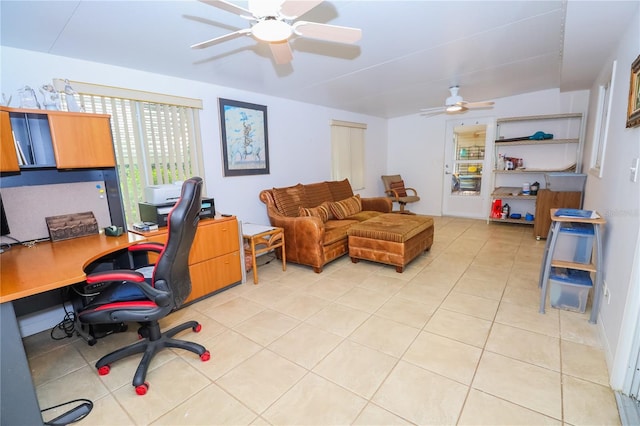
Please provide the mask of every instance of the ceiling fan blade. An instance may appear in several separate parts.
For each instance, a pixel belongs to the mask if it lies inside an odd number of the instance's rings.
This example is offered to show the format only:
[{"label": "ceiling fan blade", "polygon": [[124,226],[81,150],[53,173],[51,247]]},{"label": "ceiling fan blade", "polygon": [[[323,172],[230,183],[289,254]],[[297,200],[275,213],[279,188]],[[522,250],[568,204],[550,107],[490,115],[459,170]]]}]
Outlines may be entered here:
[{"label": "ceiling fan blade", "polygon": [[421,116],[429,117],[445,113],[446,111],[445,109],[441,107],[436,107],[438,108],[423,109],[420,113]]},{"label": "ceiling fan blade", "polygon": [[218,37],[199,43],[192,45],[191,48],[196,49],[200,49],[209,47],[218,43],[233,39],[239,37],[243,35],[251,35],[251,29],[243,29],[235,32],[231,33]]},{"label": "ceiling fan blade", "polygon": [[319,5],[324,0],[285,0],[280,9],[280,14],[288,19],[295,19],[309,11]]},{"label": "ceiling fan blade", "polygon": [[477,102],[467,102],[462,105],[466,108],[486,108],[490,107],[494,105],[494,101],[481,101]]},{"label": "ceiling fan blade", "polygon": [[280,42],[273,42],[269,43],[270,48],[276,64],[287,64],[293,59],[292,50],[287,40]]},{"label": "ceiling fan blade", "polygon": [[240,16],[246,19],[252,20],[254,17],[250,10],[248,10],[224,0],[198,0],[201,2],[235,14]]},{"label": "ceiling fan blade", "polygon": [[297,21],[292,27],[295,33],[299,36],[340,43],[354,43],[361,39],[362,33],[361,29],[355,28],[338,26],[302,21]]}]

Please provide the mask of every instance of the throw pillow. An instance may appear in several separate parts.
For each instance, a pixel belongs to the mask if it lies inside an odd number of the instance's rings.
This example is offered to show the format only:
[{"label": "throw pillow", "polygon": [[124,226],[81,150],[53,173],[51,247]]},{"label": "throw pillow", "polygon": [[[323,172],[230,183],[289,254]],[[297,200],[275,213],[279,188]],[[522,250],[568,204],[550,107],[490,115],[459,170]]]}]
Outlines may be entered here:
[{"label": "throw pillow", "polygon": [[408,195],[407,194],[403,180],[398,181],[390,183],[390,188],[391,190],[395,190],[398,196],[401,197],[405,197]]},{"label": "throw pillow", "polygon": [[340,201],[334,202],[330,204],[330,208],[333,214],[337,219],[341,220],[346,218],[363,210],[359,193],[351,197]]},{"label": "throw pillow", "polygon": [[299,207],[299,216],[308,217],[317,217],[321,219],[324,224],[329,218],[329,209],[325,206],[321,205],[316,207],[310,208]]}]

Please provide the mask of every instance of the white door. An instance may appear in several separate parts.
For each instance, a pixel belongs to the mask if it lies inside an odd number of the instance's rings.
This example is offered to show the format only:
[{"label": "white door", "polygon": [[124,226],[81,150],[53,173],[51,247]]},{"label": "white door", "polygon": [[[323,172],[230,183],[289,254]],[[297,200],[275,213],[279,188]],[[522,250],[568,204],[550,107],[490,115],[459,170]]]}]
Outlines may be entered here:
[{"label": "white door", "polygon": [[495,123],[493,119],[483,118],[485,119],[453,120],[447,122],[443,187],[442,215],[483,219],[488,217],[492,168],[491,153],[495,131]]}]

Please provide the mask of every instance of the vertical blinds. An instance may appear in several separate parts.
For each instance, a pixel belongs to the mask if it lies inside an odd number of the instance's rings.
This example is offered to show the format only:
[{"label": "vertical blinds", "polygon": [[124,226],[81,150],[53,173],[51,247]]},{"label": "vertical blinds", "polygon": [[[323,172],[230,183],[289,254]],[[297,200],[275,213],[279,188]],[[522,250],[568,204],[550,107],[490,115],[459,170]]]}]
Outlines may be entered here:
[{"label": "vertical blinds", "polygon": [[200,134],[199,111],[196,107],[162,103],[83,93],[76,95],[86,112],[111,114],[111,122],[118,173],[120,180],[122,197],[128,224],[140,220],[138,202],[144,201],[144,187],[151,185],[172,183],[184,180],[192,176],[202,176],[204,170]]},{"label": "vertical blinds", "polygon": [[366,124],[348,122],[336,120],[331,120],[331,127],[332,153],[332,179],[337,180],[349,179],[351,185],[354,190],[364,189],[364,149]]}]

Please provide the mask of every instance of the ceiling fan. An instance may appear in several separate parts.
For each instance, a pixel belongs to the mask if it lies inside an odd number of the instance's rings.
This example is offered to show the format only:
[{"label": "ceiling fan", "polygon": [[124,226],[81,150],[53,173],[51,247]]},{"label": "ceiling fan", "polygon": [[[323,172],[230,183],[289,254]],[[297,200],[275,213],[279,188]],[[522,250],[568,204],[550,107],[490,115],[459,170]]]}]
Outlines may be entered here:
[{"label": "ceiling fan", "polygon": [[458,94],[459,90],[459,86],[453,86],[449,88],[450,92],[450,96],[446,100],[444,106],[440,107],[421,109],[421,115],[427,116],[431,116],[443,113],[450,114],[462,113],[470,109],[483,109],[490,108],[494,105],[494,101],[467,102]]},{"label": "ceiling fan", "polygon": [[206,48],[219,43],[245,35],[252,36],[258,40],[268,42],[276,64],[283,64],[289,63],[293,57],[291,48],[288,41],[292,35],[340,43],[356,43],[361,37],[361,29],[303,21],[295,21],[298,17],[306,13],[324,1],[322,0],[248,0],[248,10],[224,0],[199,0],[204,3],[235,14],[251,22],[250,28],[240,30],[218,37],[192,45],[191,48],[198,49]]}]

